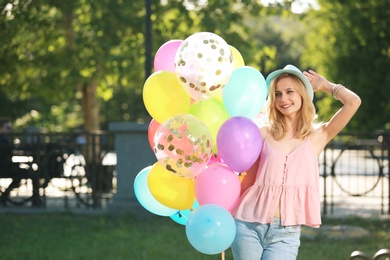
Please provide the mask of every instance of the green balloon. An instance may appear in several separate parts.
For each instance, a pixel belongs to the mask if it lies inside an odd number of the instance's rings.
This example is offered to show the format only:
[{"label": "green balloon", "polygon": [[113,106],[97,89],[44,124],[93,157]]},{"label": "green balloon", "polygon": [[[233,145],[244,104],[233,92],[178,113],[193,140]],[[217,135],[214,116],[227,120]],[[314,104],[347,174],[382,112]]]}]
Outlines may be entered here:
[{"label": "green balloon", "polygon": [[213,142],[213,153],[216,154],[218,152],[216,144],[217,134],[220,128],[225,121],[230,118],[230,116],[225,107],[222,100],[218,96],[208,100],[202,101],[195,101],[190,107],[189,113],[195,116],[201,120],[205,124],[209,130],[211,134]]}]

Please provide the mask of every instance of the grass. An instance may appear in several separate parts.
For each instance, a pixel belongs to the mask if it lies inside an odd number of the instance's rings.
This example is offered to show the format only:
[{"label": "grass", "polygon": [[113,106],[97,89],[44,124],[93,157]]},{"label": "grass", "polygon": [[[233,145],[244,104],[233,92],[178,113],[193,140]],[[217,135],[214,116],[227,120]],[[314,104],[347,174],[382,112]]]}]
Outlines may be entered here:
[{"label": "grass", "polygon": [[[131,216],[97,216],[63,213],[22,214],[8,213],[0,213],[0,259],[8,260],[19,259],[37,259],[41,260],[50,259],[60,260],[64,259],[75,260],[103,259],[107,260],[122,259],[141,260],[158,259],[221,259],[220,255],[206,255],[199,252],[192,247],[186,238],[185,227],[173,221],[169,218],[156,216],[148,219],[137,219]],[[354,218],[332,219],[323,219],[324,224],[335,225],[350,225],[363,227],[370,232],[370,236],[358,239],[332,239],[320,235],[312,239],[302,238],[298,259],[312,260],[330,259],[334,260],[348,259],[352,251],[361,250],[372,256],[378,249],[390,247],[390,220]],[[230,250],[226,251],[226,260],[233,259]]]}]

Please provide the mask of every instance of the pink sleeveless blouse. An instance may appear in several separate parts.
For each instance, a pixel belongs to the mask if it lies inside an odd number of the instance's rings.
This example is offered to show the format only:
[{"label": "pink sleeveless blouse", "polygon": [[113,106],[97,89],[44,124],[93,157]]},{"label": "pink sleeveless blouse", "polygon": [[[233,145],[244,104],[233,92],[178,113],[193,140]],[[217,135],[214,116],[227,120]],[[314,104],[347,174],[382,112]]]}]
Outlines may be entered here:
[{"label": "pink sleeveless blouse", "polygon": [[283,226],[296,225],[304,225],[312,227],[319,227],[321,223],[319,183],[319,174],[318,159],[310,141],[308,138],[304,141],[296,148],[288,154],[281,152],[271,146],[265,137],[262,149],[255,183],[242,195],[232,212],[233,217],[237,219],[249,222],[256,222],[264,224],[271,223],[280,203],[280,212],[281,222]]}]

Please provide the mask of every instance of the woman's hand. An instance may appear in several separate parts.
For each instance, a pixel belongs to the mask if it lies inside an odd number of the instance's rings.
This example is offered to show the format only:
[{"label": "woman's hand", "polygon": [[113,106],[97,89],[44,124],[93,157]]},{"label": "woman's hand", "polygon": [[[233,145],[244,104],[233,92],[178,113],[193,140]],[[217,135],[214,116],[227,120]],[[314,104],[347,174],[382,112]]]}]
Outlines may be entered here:
[{"label": "woman's hand", "polygon": [[323,90],[329,92],[331,91],[332,85],[331,83],[327,81],[327,79],[319,74],[312,70],[307,71],[309,72],[305,71],[303,73],[309,81],[311,84],[313,88],[313,91],[316,92],[320,90]]}]

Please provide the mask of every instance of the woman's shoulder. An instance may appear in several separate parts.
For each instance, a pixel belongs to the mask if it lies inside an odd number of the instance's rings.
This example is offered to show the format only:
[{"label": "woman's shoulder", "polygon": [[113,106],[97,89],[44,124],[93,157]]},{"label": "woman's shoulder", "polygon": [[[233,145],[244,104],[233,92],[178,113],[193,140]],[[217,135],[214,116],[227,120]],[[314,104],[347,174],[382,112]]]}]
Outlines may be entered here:
[{"label": "woman's shoulder", "polygon": [[263,137],[263,139],[268,135],[270,127],[268,126],[270,125],[264,125],[259,128],[259,129]]},{"label": "woman's shoulder", "polygon": [[324,129],[325,129],[326,123],[322,123],[318,124],[314,127],[312,132],[310,135],[310,140],[318,155],[323,150],[327,143],[326,132]]},{"label": "woman's shoulder", "polygon": [[323,133],[324,135],[324,131],[326,124],[327,123],[318,123],[314,125],[313,124],[313,129],[310,135],[311,139],[323,138],[322,137]]}]

